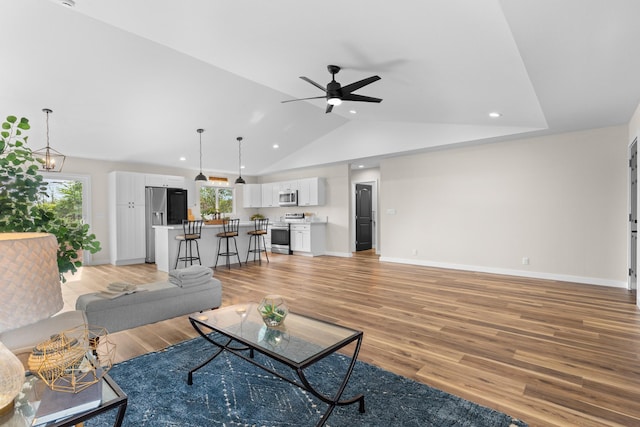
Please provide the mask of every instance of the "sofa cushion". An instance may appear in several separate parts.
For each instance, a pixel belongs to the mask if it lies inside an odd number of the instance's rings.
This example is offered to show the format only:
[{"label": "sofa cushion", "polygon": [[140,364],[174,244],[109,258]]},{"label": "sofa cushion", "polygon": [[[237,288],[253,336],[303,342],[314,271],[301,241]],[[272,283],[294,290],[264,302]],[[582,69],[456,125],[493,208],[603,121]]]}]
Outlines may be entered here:
[{"label": "sofa cushion", "polygon": [[219,307],[221,303],[221,284],[219,280],[212,278],[207,282],[199,286],[179,287],[167,281],[147,284],[138,286],[135,293],[120,296],[112,299],[101,297],[99,293],[93,293],[80,296],[76,302],[76,309],[85,311],[89,325],[106,328],[108,332],[115,332],[187,314]]}]

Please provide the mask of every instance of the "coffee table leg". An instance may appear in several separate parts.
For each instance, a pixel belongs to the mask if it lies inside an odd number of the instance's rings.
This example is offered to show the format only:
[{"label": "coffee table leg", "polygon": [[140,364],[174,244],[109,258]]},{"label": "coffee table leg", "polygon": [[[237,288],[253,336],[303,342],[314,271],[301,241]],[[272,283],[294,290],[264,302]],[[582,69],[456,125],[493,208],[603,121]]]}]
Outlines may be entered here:
[{"label": "coffee table leg", "polygon": [[193,382],[193,373],[201,368],[205,366],[218,356],[231,342],[233,340],[229,338],[226,344],[222,345],[217,343],[206,335],[198,326],[192,319],[190,321],[193,327],[198,333],[200,335],[206,340],[218,347],[217,351],[213,352],[215,353],[205,361],[193,369],[189,371],[188,375],[187,384],[192,386]]},{"label": "coffee table leg", "polygon": [[359,413],[365,413],[365,404],[364,395],[360,394],[348,400],[340,400],[343,393],[352,374],[362,342],[362,334],[357,341],[353,356],[352,356],[350,365],[340,386],[333,398],[326,397],[314,389],[308,381],[302,369],[297,369],[296,372],[302,383],[305,389],[321,400],[329,405],[329,407],[316,426],[323,426],[335,407],[349,405],[359,401]]},{"label": "coffee table leg", "polygon": [[125,400],[123,404],[120,405],[118,411],[115,422],[114,427],[120,427],[122,424],[126,410],[127,406],[127,400]]},{"label": "coffee table leg", "polygon": [[219,348],[213,355],[204,362],[193,369],[189,371],[188,375],[187,384],[192,386],[193,382],[193,373],[203,367],[209,363],[220,354],[223,350],[223,348]]}]

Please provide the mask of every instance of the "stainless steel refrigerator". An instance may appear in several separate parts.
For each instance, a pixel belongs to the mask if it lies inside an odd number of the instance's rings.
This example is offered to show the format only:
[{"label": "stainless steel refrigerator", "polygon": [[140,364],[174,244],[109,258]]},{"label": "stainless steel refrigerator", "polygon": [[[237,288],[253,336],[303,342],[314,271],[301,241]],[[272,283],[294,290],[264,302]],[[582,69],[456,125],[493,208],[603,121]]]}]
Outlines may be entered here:
[{"label": "stainless steel refrigerator", "polygon": [[164,225],[181,224],[183,219],[187,219],[187,190],[174,188],[154,187],[146,187],[145,214],[146,222],[146,255],[145,262],[150,263],[155,263],[155,234],[154,225]]}]

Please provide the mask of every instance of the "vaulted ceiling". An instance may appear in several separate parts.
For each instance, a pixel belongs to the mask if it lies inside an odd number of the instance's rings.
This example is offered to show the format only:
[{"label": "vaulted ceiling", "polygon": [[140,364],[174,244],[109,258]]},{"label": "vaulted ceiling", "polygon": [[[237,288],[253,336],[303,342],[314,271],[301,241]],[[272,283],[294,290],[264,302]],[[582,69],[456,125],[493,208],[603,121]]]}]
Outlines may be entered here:
[{"label": "vaulted ceiling", "polygon": [[[337,163],[375,164],[378,158],[453,144],[463,144],[626,124],[640,101],[640,0],[417,0],[397,2],[374,0],[324,1],[313,0],[233,1],[211,0],[77,0],[74,8],[63,7],[59,0],[0,0],[2,63],[0,67],[0,115],[28,116],[32,125],[30,147],[36,149],[46,145],[44,108],[51,108],[50,138],[53,148],[74,157],[157,164],[198,170],[198,128],[204,128],[202,162],[204,171],[238,172],[238,136],[243,136],[243,175],[258,175],[294,168]],[[284,103],[280,101],[322,95],[319,89],[298,77],[305,76],[325,86],[331,79],[327,64],[343,67],[335,79],[345,85],[376,74],[382,78],[355,93],[384,99],[380,104],[347,102],[325,115],[325,99]],[[488,117],[491,111],[503,114],[498,118]]]}]

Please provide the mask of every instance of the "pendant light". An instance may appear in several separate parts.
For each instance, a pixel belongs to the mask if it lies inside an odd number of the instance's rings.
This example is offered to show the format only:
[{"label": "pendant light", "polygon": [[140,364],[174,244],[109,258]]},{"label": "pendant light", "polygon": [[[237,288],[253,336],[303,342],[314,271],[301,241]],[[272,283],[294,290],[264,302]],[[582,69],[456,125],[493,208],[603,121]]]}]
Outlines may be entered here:
[{"label": "pendant light", "polygon": [[49,115],[53,111],[45,107],[42,111],[46,113],[46,139],[47,145],[43,148],[32,152],[33,157],[40,163],[39,170],[49,172],[60,172],[62,169],[66,156],[65,156],[54,149],[50,147],[49,138]]},{"label": "pendant light", "polygon": [[204,129],[197,129],[197,131],[200,135],[200,173],[195,177],[195,181],[207,181],[207,180],[206,176],[202,173],[202,134],[204,131]]},{"label": "pendant light", "polygon": [[235,181],[236,184],[244,184],[246,183],[244,179],[242,178],[241,173],[242,164],[241,157],[241,142],[243,138],[241,137],[237,137],[237,138],[239,145],[239,176]]}]

